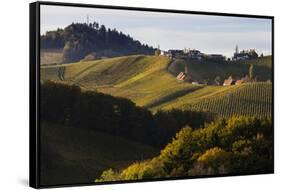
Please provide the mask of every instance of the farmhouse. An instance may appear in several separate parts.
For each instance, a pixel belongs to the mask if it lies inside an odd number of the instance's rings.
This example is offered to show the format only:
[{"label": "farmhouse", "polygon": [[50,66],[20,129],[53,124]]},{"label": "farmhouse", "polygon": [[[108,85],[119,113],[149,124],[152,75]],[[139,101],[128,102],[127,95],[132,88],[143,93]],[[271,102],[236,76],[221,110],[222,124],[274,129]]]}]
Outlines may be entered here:
[{"label": "farmhouse", "polygon": [[232,79],[226,79],[223,84],[223,86],[228,86],[236,84],[234,83],[236,82]]},{"label": "farmhouse", "polygon": [[244,77],[240,79],[233,79],[231,75],[229,78],[224,81],[223,86],[238,85],[240,85],[246,82],[247,81],[247,77]]},{"label": "farmhouse", "polygon": [[232,78],[232,77],[231,75],[229,78],[224,81],[223,86],[227,86],[234,85],[236,81]]},{"label": "farmhouse", "polygon": [[235,84],[235,85],[239,85],[245,82],[244,81],[243,79],[240,79],[236,81]]},{"label": "farmhouse", "polygon": [[176,80],[183,81],[184,81],[186,77],[186,75],[182,72],[180,72],[176,78],[178,79]]}]

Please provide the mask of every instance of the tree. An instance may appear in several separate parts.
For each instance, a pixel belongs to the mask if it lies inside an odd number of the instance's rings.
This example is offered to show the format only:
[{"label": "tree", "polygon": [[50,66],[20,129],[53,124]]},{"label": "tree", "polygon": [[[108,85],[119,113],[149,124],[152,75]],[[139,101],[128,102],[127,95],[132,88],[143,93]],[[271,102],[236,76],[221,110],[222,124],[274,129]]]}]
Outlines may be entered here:
[{"label": "tree", "polygon": [[250,81],[253,81],[254,77],[254,66],[252,63],[249,68],[249,77]]},{"label": "tree", "polygon": [[[202,128],[193,130],[189,127],[182,128],[176,135],[172,141],[161,151],[160,155],[149,160],[132,164],[127,168],[120,172],[117,178],[121,180],[125,180],[155,178],[174,177],[206,175],[229,174],[233,174],[238,173],[242,174],[272,172],[273,170],[273,157],[272,134],[272,121],[266,118],[260,119],[253,117],[245,117],[241,116],[228,119],[220,119],[206,125]],[[116,174],[109,173],[109,179]]]},{"label": "tree", "polygon": [[224,174],[228,173],[228,169],[231,167],[230,165],[232,157],[232,154],[229,152],[227,152],[221,148],[217,147],[215,147],[210,149],[209,149],[197,159],[197,164],[201,165],[202,170],[203,169],[206,169],[205,173],[206,173],[209,175],[220,174]]},{"label": "tree", "polygon": [[216,76],[215,80],[214,78],[214,82],[216,85],[220,85],[221,83],[221,77],[220,76]]},{"label": "tree", "polygon": [[112,30],[108,28],[108,29],[103,25],[99,26],[99,24],[95,22],[88,24],[82,23],[73,23],[63,29],[59,29],[54,31],[46,32],[46,34],[41,36],[40,42],[42,49],[58,49],[63,50],[64,56],[63,62],[67,62],[78,61],[84,58],[89,54],[94,52],[97,58],[104,57],[111,57],[127,55],[136,54],[142,54],[153,55],[155,50],[154,48],[141,43],[127,35],[114,29]]},{"label": "tree", "polygon": [[158,50],[155,50],[155,56],[159,56],[161,53],[160,49],[156,49]]}]

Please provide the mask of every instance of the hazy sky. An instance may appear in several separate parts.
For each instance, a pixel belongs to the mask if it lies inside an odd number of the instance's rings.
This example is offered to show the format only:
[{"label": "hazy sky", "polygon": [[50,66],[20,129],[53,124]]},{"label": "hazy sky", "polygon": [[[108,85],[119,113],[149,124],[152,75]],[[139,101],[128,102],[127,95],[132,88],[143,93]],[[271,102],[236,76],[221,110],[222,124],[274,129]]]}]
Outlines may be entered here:
[{"label": "hazy sky", "polygon": [[115,28],[120,31],[131,36],[143,43],[156,47],[160,44],[160,48],[164,50],[173,49],[194,48],[206,53],[221,53],[227,56],[232,56],[237,43],[240,49],[244,49],[255,48],[258,53],[271,54],[271,19],[266,19],[231,17],[215,16],[186,14],[166,13],[122,10],[99,9],[91,8],[68,7],[60,6],[41,5],[41,35],[47,31],[65,27],[73,22],[87,22],[87,14],[89,17],[90,22],[96,21],[100,24],[104,24],[108,28]]}]

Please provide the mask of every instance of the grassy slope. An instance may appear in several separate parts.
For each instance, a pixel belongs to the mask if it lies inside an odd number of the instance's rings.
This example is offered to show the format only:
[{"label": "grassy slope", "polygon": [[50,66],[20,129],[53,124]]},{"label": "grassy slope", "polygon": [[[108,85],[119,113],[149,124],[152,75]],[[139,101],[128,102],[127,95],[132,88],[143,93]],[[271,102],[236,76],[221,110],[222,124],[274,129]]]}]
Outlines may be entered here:
[{"label": "grassy slope", "polygon": [[202,110],[211,112],[216,114],[222,117],[228,117],[234,115],[248,115],[267,116],[271,116],[272,96],[272,83],[262,83],[242,84],[244,85],[226,87],[208,86],[196,91],[185,95],[172,101],[166,103],[152,109],[156,110],[160,108],[166,110],[174,108],[187,109]]},{"label": "grassy slope", "polygon": [[[175,75],[184,70],[184,61],[177,60],[171,64],[169,59],[165,57],[145,56],[137,55],[135,56],[129,56],[106,59],[94,61],[82,62],[57,66],[41,66],[41,78],[44,80],[49,79],[71,84],[77,84],[86,89],[91,90],[97,90],[115,96],[125,97],[130,99],[140,106],[146,106],[152,110],[163,109],[180,108],[189,109],[191,104],[197,104],[201,101],[205,102],[196,107],[202,110],[208,110],[226,116],[230,113],[224,111],[220,112],[215,110],[222,107],[212,108],[206,107],[208,100],[212,100],[216,104],[222,104],[220,100],[214,101],[215,97],[222,97],[227,98],[222,94],[233,94],[237,89],[239,92],[240,86],[225,87],[219,86],[192,85],[188,83],[179,82],[175,79]],[[216,76],[221,76],[222,81],[230,75],[242,77],[247,74],[250,64],[255,64],[255,72],[258,76],[258,78],[266,80],[271,77],[271,56],[253,60],[238,64],[232,63],[219,64],[213,63],[201,63],[187,62],[188,66],[188,70],[192,77],[200,80],[209,78],[213,80]],[[259,106],[259,104],[265,105],[263,114],[268,116],[271,102],[264,104],[262,99],[259,99],[254,90],[245,95],[246,98],[240,97],[241,106],[248,105],[247,110],[252,114],[257,114],[257,112],[250,111],[250,107],[254,105]],[[60,70],[64,70],[63,82],[58,74]],[[270,93],[266,90],[264,94],[268,99],[272,98]],[[237,107],[233,114],[243,112],[242,109]],[[270,85],[259,85],[262,90],[264,88],[269,89]],[[241,88],[252,88],[248,85],[242,85]],[[260,113],[264,109],[261,107]],[[256,100],[261,102],[255,103]]]},{"label": "grassy slope", "polygon": [[[50,79],[56,81],[73,84],[77,84],[87,89],[100,91],[109,94],[128,98],[134,101],[137,105],[144,106],[157,103],[163,99],[172,99],[175,97],[183,95],[190,90],[201,88],[201,85],[192,85],[187,83],[179,82],[166,70],[170,61],[167,57],[143,56],[126,56],[124,57],[112,58],[108,59],[70,64],[66,64],[59,66],[41,66],[41,79],[44,80]],[[62,81],[58,75],[59,69],[64,68],[64,81]]]},{"label": "grassy slope", "polygon": [[76,183],[85,183],[94,182],[94,179],[101,175],[102,171],[108,168],[112,168],[121,169],[136,161],[147,159],[156,155],[160,152],[151,147],[137,143],[118,137],[98,132],[82,129],[56,125],[43,123],[41,127],[41,139],[41,147],[43,163],[45,163],[42,168],[41,172],[42,185],[63,183],[67,184]]}]

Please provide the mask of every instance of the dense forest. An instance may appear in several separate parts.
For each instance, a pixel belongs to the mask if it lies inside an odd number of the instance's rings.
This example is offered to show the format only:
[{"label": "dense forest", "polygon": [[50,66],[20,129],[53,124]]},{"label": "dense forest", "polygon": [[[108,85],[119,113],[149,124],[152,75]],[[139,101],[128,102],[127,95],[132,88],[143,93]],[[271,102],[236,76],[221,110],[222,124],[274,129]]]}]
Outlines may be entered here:
[{"label": "dense forest", "polygon": [[245,117],[241,116],[231,118],[227,120],[221,119],[206,125],[202,128],[194,130],[188,127],[181,129],[171,143],[170,143],[161,151],[160,155],[150,160],[135,163],[121,171],[110,169],[106,170],[96,182],[123,180],[133,180],[159,178],[163,178],[212,175],[268,173],[273,171],[273,157],[272,124],[271,119],[260,119],[253,117]]},{"label": "dense forest", "polygon": [[203,126],[205,122],[211,121],[214,117],[210,114],[201,112],[173,110],[169,111],[160,111],[155,114],[144,108],[136,106],[132,101],[124,98],[118,98],[98,92],[90,91],[82,91],[78,86],[61,84],[48,81],[41,85],[41,116],[40,116],[43,121],[59,124],[67,126],[81,127],[86,129],[99,131],[119,136],[139,142],[157,147],[164,147],[180,129],[187,125],[196,128]]},{"label": "dense forest", "polygon": [[63,49],[63,62],[67,62],[78,61],[82,59],[96,58],[105,57],[111,57],[127,55],[140,54],[152,55],[154,52],[154,48],[149,46],[145,44],[141,44],[139,41],[134,39],[128,35],[114,29],[107,28],[103,25],[94,22],[89,24],[83,23],[73,23],[63,29],[58,29],[54,31],[49,31],[45,34],[41,36],[41,50],[48,49]]}]

